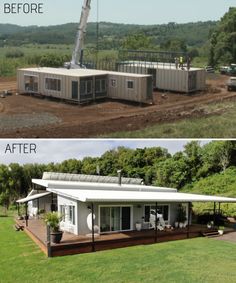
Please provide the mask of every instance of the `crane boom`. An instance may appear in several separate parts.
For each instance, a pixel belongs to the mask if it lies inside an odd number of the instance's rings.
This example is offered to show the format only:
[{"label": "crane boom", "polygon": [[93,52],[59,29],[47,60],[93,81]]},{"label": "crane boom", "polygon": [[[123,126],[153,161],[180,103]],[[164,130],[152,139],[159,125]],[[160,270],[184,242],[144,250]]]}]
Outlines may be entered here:
[{"label": "crane boom", "polygon": [[91,4],[91,0],[84,0],[84,3],[82,9],[80,21],[76,38],[75,47],[74,51],[73,52],[71,62],[70,61],[71,68],[75,68],[82,67],[83,48],[84,44],[84,39],[86,34],[87,26],[88,19],[91,7],[90,4]]}]

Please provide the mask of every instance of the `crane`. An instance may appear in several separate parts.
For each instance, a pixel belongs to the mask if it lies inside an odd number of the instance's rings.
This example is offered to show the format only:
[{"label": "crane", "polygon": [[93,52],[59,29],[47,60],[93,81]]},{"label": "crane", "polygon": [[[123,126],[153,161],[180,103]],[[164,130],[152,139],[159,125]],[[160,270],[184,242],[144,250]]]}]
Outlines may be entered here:
[{"label": "crane", "polygon": [[83,63],[82,65],[83,57],[83,50],[85,35],[86,35],[87,25],[89,15],[91,7],[91,0],[84,0],[84,3],[82,9],[78,31],[76,37],[75,47],[73,52],[71,62],[65,64],[68,69],[72,69],[83,68]]}]

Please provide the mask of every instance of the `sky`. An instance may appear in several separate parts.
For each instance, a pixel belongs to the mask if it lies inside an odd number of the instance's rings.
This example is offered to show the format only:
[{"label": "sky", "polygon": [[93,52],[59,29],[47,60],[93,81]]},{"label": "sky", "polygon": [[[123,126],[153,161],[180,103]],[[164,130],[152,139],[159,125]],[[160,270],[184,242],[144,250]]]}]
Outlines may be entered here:
[{"label": "sky", "polygon": [[[229,7],[236,7],[236,0],[164,0],[145,0],[91,0],[91,12],[89,21],[97,21],[97,3],[99,3],[99,21],[134,24],[161,24],[171,22],[181,23],[212,20],[218,20],[228,11]],[[21,25],[53,25],[71,22],[79,22],[81,12],[81,8],[84,0],[69,0],[65,1],[45,0],[24,1],[20,0],[7,0],[9,1],[0,0],[0,23],[9,23]],[[21,14],[4,14],[3,9],[5,3],[21,3],[43,3],[44,11],[43,15]]]},{"label": "sky", "polygon": [[[120,146],[128,147],[133,149],[158,146],[162,147],[167,148],[170,153],[173,154],[179,151],[182,151],[185,144],[189,142],[189,140],[0,140],[0,164],[4,164],[17,163],[21,164],[32,163],[42,163],[46,164],[52,162],[56,163],[61,162],[68,159],[82,159],[87,156],[92,157],[98,157],[108,150],[114,149]],[[11,154],[9,151],[5,153],[6,148],[9,143],[10,147],[13,143],[35,143],[37,146],[36,155],[35,153],[29,154],[21,154],[17,153]],[[201,142],[203,144],[209,142],[207,139]]]}]

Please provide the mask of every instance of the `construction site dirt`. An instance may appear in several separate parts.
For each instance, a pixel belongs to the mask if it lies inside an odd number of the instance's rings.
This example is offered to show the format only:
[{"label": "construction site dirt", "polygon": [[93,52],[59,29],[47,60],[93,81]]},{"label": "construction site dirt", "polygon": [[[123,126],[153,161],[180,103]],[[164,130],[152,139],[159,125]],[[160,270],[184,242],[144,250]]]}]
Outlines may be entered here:
[{"label": "construction site dirt", "polygon": [[184,118],[204,116],[206,114],[201,109],[202,106],[213,103],[236,99],[236,92],[228,92],[225,86],[228,77],[212,74],[208,76],[206,90],[200,93],[193,94],[190,96],[181,94],[164,92],[158,91],[154,92],[154,104],[145,106],[117,101],[100,101],[102,102],[82,106],[69,104],[64,102],[56,101],[46,98],[43,99],[35,96],[21,95],[16,94],[16,78],[0,78],[0,94],[8,90],[13,93],[11,95],[1,96],[0,101],[0,138],[81,138],[105,136],[110,133],[125,131],[130,131],[143,129],[154,124],[179,120]]}]

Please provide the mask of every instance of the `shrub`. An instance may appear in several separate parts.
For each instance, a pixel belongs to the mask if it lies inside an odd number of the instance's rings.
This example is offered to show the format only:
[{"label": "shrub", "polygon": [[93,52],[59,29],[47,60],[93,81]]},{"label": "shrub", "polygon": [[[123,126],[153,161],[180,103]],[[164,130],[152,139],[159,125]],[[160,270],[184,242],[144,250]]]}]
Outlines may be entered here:
[{"label": "shrub", "polygon": [[24,53],[23,51],[19,49],[14,49],[16,50],[10,50],[6,52],[5,57],[8,58],[19,58],[24,57]]}]

